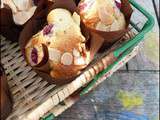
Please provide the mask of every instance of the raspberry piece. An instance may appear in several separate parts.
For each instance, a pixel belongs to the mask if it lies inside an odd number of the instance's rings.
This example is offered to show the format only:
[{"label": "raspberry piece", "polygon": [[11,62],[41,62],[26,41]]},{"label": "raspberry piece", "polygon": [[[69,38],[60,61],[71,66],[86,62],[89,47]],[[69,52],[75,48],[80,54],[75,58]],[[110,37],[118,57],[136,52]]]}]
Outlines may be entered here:
[{"label": "raspberry piece", "polygon": [[32,61],[36,64],[38,63],[38,52],[36,48],[33,48],[31,53],[31,57]]},{"label": "raspberry piece", "polygon": [[48,24],[50,25],[46,25],[43,30],[43,35],[48,35],[51,31],[53,27],[53,24]]}]

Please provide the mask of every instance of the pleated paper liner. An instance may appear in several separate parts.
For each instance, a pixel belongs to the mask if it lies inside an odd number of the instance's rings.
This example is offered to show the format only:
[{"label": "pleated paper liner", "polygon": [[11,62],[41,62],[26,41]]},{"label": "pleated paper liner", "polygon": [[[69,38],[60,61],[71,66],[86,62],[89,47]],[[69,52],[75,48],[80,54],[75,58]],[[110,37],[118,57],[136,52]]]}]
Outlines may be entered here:
[{"label": "pleated paper liner", "polygon": [[[34,35],[40,31],[47,23],[47,16],[50,11],[57,8],[63,8],[68,10],[72,13],[77,12],[77,7],[74,1],[72,0],[55,0],[52,2],[47,1],[45,0],[41,0],[33,16],[27,23],[24,27],[23,31],[21,33],[19,40],[19,44],[23,53],[25,52],[25,47],[28,42],[32,37]],[[87,40],[86,44],[88,49],[90,51],[91,57],[91,61],[94,57],[94,56],[102,45],[103,43],[103,41],[101,41],[101,37],[96,34],[89,33],[83,23],[81,21],[81,29],[83,34]],[[78,76],[82,73],[83,69],[81,69],[80,73],[77,75],[72,75],[74,76],[69,78],[63,79],[57,79],[50,76],[50,70],[44,69],[47,63],[44,63],[42,66],[38,67],[33,67],[33,68],[39,75],[50,83],[52,83],[60,85],[68,83],[72,81]],[[64,68],[63,71],[67,72],[67,67],[62,67]],[[91,34],[91,38],[90,36]],[[25,57],[25,54],[24,55]],[[78,71],[77,72],[78,74]]]}]

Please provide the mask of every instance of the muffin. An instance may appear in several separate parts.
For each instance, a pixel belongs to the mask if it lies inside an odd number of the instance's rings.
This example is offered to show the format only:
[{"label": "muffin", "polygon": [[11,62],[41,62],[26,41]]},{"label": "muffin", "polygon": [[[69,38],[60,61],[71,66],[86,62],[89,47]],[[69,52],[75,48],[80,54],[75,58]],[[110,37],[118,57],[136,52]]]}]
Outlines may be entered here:
[{"label": "muffin", "polygon": [[0,91],[1,95],[1,99],[0,103],[1,107],[1,120],[5,120],[9,114],[10,114],[12,109],[12,105],[11,94],[10,94],[7,82],[7,79],[3,68],[1,64],[0,65],[0,74],[1,80],[0,78],[1,82],[0,80],[1,84],[0,83],[1,87]]},{"label": "muffin", "polygon": [[15,23],[15,24],[19,25],[23,25],[24,24],[33,16],[34,12],[36,9],[36,5],[35,5],[33,0],[2,0],[1,4],[1,8],[7,8],[11,10],[12,12],[13,19]]},{"label": "muffin", "polygon": [[[37,7],[38,1],[38,0],[6,0],[1,0],[0,15],[0,31],[3,36],[12,41],[18,41],[18,40],[20,33],[24,27],[24,26],[28,20],[32,17]],[[40,0],[42,1],[44,0]]]},{"label": "muffin", "polygon": [[[43,29],[33,36],[32,37],[26,45],[25,48],[25,56],[28,63],[30,65],[35,69],[49,74],[53,79],[62,80],[72,79],[73,78],[80,74],[81,70],[83,69],[90,63],[91,59],[89,50],[87,49],[85,37],[82,35],[80,27],[80,17],[75,11],[73,14],[69,11],[65,9],[61,8],[57,8],[50,11],[47,17],[47,24]],[[46,67],[43,66],[48,66]]]},{"label": "muffin", "polygon": [[121,3],[120,1],[112,0],[81,0],[81,1],[78,6],[79,12],[82,19],[85,25],[86,25],[91,28],[102,31],[110,32],[111,31],[116,31],[120,30],[125,29],[126,25],[125,17],[124,16],[122,12],[120,11],[121,7]]}]

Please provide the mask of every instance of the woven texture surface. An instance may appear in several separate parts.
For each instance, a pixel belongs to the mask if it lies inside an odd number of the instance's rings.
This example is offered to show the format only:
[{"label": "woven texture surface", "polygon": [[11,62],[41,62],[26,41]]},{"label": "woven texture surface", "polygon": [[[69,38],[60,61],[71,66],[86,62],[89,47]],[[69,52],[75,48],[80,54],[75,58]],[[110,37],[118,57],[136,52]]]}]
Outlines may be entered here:
[{"label": "woven texture surface", "polygon": [[[89,67],[76,79],[72,82],[63,86],[50,85],[36,74],[32,69],[31,67],[27,65],[21,53],[18,43],[13,43],[7,40],[3,37],[1,35],[1,61],[5,69],[7,76],[10,89],[13,95],[13,99],[14,103],[13,110],[12,114],[7,118],[10,120],[19,120],[26,119],[31,120],[35,119],[34,120],[38,119],[51,110],[57,105],[68,97],[80,88],[84,86],[92,80],[95,76],[97,74],[104,69],[109,65],[112,63],[112,55],[110,54],[112,50],[116,49],[123,41],[123,40],[114,45],[111,49],[104,53],[100,55],[97,55],[96,59],[95,59]],[[135,35],[131,32],[125,36],[123,39],[128,40],[134,36]],[[117,67],[115,70],[115,67],[113,71],[117,70]]]}]

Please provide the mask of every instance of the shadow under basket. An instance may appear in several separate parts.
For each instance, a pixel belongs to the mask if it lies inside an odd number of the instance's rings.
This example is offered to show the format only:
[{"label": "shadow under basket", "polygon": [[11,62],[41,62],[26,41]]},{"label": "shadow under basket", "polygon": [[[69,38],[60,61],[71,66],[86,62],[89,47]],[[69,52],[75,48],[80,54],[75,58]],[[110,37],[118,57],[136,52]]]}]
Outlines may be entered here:
[{"label": "shadow under basket", "polygon": [[130,25],[131,30],[127,34],[122,37],[124,38],[117,42],[108,50],[100,54],[97,54],[92,62],[82,74],[70,83],[62,86],[57,86],[53,84],[51,85],[44,80],[33,71],[31,67],[27,65],[21,53],[18,43],[9,41],[1,36],[1,63],[3,64],[7,77],[10,90],[13,96],[13,108],[12,112],[6,120],[40,120],[38,119],[47,120],[52,120],[74,104],[79,98],[95,88],[98,85],[112,75],[116,71],[137,54],[140,43],[142,41],[145,34],[150,31],[154,24],[154,18],[140,6],[135,2],[133,0],[129,0],[132,5],[141,13],[147,18],[147,21],[141,30],[135,23],[131,22]]}]

